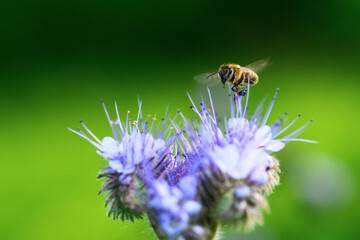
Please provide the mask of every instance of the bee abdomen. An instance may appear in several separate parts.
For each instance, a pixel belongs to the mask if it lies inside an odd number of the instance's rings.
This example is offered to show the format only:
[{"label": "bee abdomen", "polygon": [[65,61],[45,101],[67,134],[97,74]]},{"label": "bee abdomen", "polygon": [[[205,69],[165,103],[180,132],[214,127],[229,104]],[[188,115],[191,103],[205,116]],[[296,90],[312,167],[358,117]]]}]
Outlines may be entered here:
[{"label": "bee abdomen", "polygon": [[257,84],[258,80],[258,76],[257,75],[254,71],[252,75],[251,73],[250,81],[250,85],[253,85]]},{"label": "bee abdomen", "polygon": [[245,75],[245,79],[243,80],[244,84],[248,85],[247,84],[249,80],[250,84],[250,85],[254,85],[258,82],[258,78],[257,74],[253,71],[248,71]]}]

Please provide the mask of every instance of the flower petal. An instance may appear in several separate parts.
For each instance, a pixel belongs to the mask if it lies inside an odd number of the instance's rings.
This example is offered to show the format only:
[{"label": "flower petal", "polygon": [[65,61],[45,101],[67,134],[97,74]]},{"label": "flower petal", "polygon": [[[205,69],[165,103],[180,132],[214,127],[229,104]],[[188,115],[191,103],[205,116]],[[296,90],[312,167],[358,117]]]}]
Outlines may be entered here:
[{"label": "flower petal", "polygon": [[270,127],[265,125],[258,129],[255,133],[255,140],[254,140],[256,145],[260,147],[260,146],[264,146],[270,141],[272,136],[271,133],[271,129]]},{"label": "flower petal", "polygon": [[267,151],[276,152],[282,149],[285,145],[285,143],[284,143],[279,140],[272,140],[267,144],[266,144],[265,148]]}]

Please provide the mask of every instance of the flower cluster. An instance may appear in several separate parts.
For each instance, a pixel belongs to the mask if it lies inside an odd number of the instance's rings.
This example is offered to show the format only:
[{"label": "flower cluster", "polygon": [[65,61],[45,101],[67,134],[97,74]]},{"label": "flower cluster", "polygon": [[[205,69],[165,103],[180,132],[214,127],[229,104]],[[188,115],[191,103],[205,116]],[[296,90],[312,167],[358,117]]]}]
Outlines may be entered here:
[{"label": "flower cluster", "polygon": [[199,121],[190,120],[179,111],[174,118],[168,118],[166,114],[155,131],[155,117],[143,119],[140,102],[136,121],[131,121],[128,114],[125,121],[121,120],[116,106],[117,120],[112,122],[103,102],[102,103],[113,133],[113,137],[106,137],[101,141],[81,122],[86,132],[70,130],[81,136],[98,148],[98,154],[108,160],[108,166],[104,168],[99,177],[106,180],[100,192],[107,192],[106,203],[109,207],[109,215],[122,220],[133,220],[146,214],[155,232],[160,239],[213,239],[220,224],[230,224],[247,230],[262,222],[262,210],[269,210],[266,197],[279,182],[279,162],[271,154],[280,150],[290,141],[314,142],[309,140],[293,138],[304,129],[309,122],[287,136],[278,138],[299,119],[300,115],[283,129],[285,115],[272,125],[267,124],[278,90],[263,117],[259,106],[254,115],[248,117],[249,88],[244,105],[242,102],[244,97],[229,93],[231,117],[221,125],[215,112],[215,108],[209,91],[209,108],[202,98],[199,109],[189,95],[193,110],[198,115]]},{"label": "flower cluster", "polygon": [[200,202],[196,201],[197,191],[197,179],[193,176],[187,176],[182,178],[177,186],[170,187],[168,183],[160,180],[150,181],[153,183],[148,186],[148,200],[147,205],[149,209],[149,218],[155,222],[157,227],[158,235],[172,238],[185,239],[193,238],[198,239],[205,236],[205,231],[201,226],[190,224],[195,222],[196,217],[199,213],[202,207]]}]

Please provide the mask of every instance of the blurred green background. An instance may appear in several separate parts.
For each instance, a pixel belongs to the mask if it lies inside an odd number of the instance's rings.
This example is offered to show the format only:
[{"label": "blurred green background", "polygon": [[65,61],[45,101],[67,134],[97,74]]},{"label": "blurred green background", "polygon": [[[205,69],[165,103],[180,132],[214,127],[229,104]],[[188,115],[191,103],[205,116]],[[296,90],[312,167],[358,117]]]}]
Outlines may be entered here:
[{"label": "blurred green background", "polygon": [[[224,231],[224,239],[355,239],[359,236],[360,194],[358,190],[360,163],[358,133],[360,77],[360,2],[347,0],[313,1],[188,1],[51,1],[37,0],[29,1],[15,0],[2,3],[0,10],[0,79],[1,139],[2,153],[1,162],[0,239],[155,239],[147,222],[124,223],[107,218],[102,196],[96,195],[102,183],[96,180],[98,172],[106,163],[89,143],[68,131],[65,127],[78,128],[80,118],[101,138],[111,133],[99,100],[104,99],[112,115],[114,100],[118,102],[120,112],[137,111],[137,96],[143,99],[143,114],[163,114],[168,103],[172,112],[179,108],[191,116],[186,91],[196,97],[206,89],[193,81],[193,76],[199,73],[216,70],[221,63],[232,62],[244,65],[262,58],[271,57],[272,65],[260,74],[260,83],[250,89],[250,110],[254,110],[257,104],[266,96],[270,99],[277,87],[281,89],[270,120],[275,121],[285,110],[292,119],[299,113],[304,114],[297,127],[311,118],[315,120],[301,137],[319,141],[321,144],[291,143],[277,155],[282,167],[281,184],[269,198],[272,213],[265,215],[265,225],[248,234],[237,233],[230,229]],[[227,91],[218,86],[211,89],[218,112],[225,113]]]}]

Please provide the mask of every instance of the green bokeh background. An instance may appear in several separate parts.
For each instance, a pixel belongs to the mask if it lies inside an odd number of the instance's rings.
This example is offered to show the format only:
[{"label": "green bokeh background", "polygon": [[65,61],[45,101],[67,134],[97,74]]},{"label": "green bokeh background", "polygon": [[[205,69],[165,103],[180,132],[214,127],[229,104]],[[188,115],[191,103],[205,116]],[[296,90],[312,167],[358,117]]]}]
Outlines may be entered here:
[{"label": "green bokeh background", "polygon": [[[69,132],[65,127],[78,128],[80,118],[101,138],[111,133],[99,100],[104,99],[113,115],[113,102],[117,100],[121,114],[130,109],[134,115],[137,109],[137,96],[143,99],[143,113],[163,115],[169,103],[171,112],[181,109],[191,117],[186,91],[196,97],[206,89],[193,81],[193,76],[201,72],[214,71],[223,62],[234,62],[244,65],[262,58],[271,57],[272,64],[260,74],[260,83],[250,90],[250,111],[267,95],[268,101],[278,86],[280,90],[270,121],[275,121],[285,110],[292,119],[299,113],[304,114],[298,126],[312,118],[315,120],[301,137],[318,140],[321,144],[291,143],[277,155],[282,167],[281,184],[269,198],[271,213],[265,215],[265,225],[248,234],[235,233],[232,229],[224,229],[224,239],[355,239],[359,237],[360,194],[358,190],[359,174],[359,104],[360,2],[347,0],[313,1],[218,1],[73,1],[15,0],[2,3],[0,10],[0,56],[1,162],[0,239],[155,239],[147,221],[125,223],[107,218],[102,196],[96,195],[102,183],[96,180],[98,172],[106,163],[89,143]],[[223,108],[227,92],[218,86],[211,89],[218,112],[227,113]]]}]

